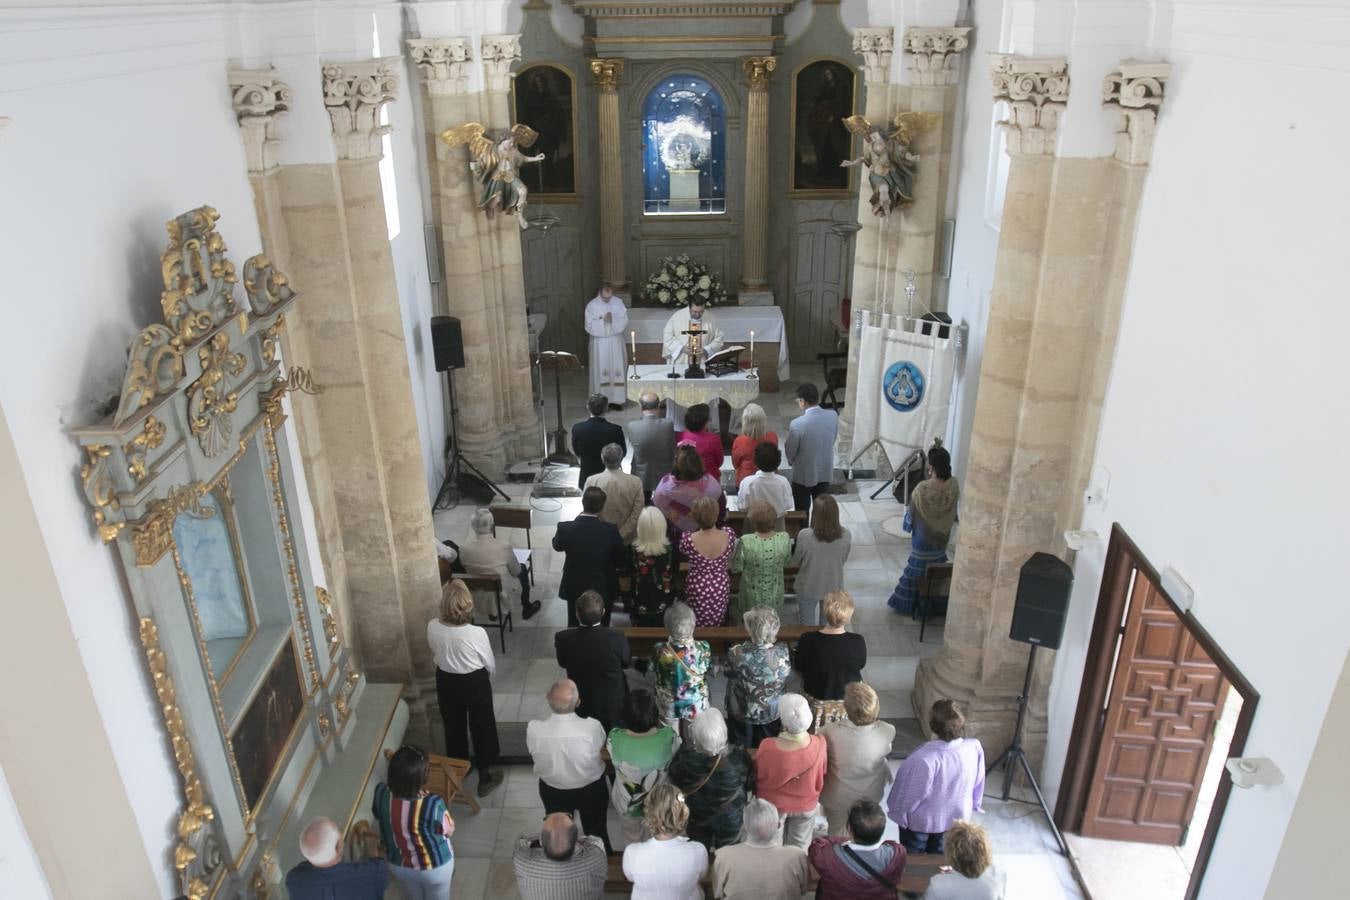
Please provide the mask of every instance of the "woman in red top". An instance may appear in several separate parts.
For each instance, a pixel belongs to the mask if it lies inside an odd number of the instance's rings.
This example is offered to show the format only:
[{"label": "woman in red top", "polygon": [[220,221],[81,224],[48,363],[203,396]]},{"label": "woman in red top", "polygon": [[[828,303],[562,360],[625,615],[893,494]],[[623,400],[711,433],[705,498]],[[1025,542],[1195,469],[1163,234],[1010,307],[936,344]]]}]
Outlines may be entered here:
[{"label": "woman in red top", "polygon": [[754,759],[756,792],[758,796],[774,804],[783,820],[783,846],[797,846],[805,850],[811,842],[814,820],[827,769],[827,752],[824,737],[809,733],[813,718],[809,702],[799,694],[786,693],[779,698],[780,736],[762,740]]},{"label": "woman in red top", "polygon": [[778,437],[775,433],[767,430],[767,417],[763,408],[758,404],[750,403],[743,410],[741,422],[741,434],[734,439],[732,447],[732,460],[738,487],[744,479],[758,470],[754,459],[754,450],[761,443],[769,442],[778,445]]},{"label": "woman in red top", "polygon": [[719,479],[724,456],[721,434],[706,430],[712,413],[707,403],[698,403],[687,408],[684,418],[686,429],[677,434],[677,445],[684,443],[692,444],[698,451],[703,462],[705,473]]}]

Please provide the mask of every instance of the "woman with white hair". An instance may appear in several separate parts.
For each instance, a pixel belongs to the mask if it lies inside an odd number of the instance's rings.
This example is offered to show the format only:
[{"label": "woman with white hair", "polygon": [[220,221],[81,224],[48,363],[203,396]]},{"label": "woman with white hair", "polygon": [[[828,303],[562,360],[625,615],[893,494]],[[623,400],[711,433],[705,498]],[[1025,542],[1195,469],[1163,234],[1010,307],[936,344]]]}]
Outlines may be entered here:
[{"label": "woman with white hair", "polygon": [[750,640],[729,648],[726,659],[727,688],[726,714],[732,738],[747,748],[757,747],[762,740],[779,734],[779,698],[791,669],[790,655],[786,644],[776,642],[781,620],[776,611],[769,607],[758,606],[750,609],[743,617]]},{"label": "woman with white hair", "polygon": [[732,458],[737,486],[747,477],[757,471],[754,455],[755,448],[762,443],[778,444],[778,436],[767,428],[767,416],[763,407],[755,403],[749,403],[744,407],[741,420],[741,434],[734,439],[732,446]]},{"label": "woman with white hair", "polygon": [[892,748],[895,732],[894,726],[879,719],[879,699],[874,689],[862,682],[854,682],[846,686],[844,693],[844,707],[847,719],[829,724],[819,731],[827,746],[828,768],[821,800],[829,825],[830,837],[844,837],[847,833],[848,811],[858,799],[881,800],[890,775],[886,760]]},{"label": "woman with white hair", "polygon": [[[474,537],[459,548],[459,559],[467,574],[479,576],[499,576],[501,583],[504,608],[510,609],[520,602],[522,619],[530,619],[541,607],[540,601],[529,602],[528,574],[518,561],[511,545],[493,535],[494,522],[491,511],[486,508],[478,508],[469,519]],[[486,611],[490,618],[495,618],[495,609]]]},{"label": "woman with white hair", "polygon": [[625,877],[633,883],[632,896],[635,900],[702,900],[704,894],[699,882],[708,869],[708,857],[706,849],[685,835],[685,828],[690,819],[690,811],[678,789],[668,784],[659,784],[652,788],[646,799],[644,817],[651,839],[629,845],[624,849],[622,866]]},{"label": "woman with white hair", "polygon": [[809,702],[801,695],[789,693],[779,699],[779,712],[782,731],[779,736],[761,742],[754,760],[757,794],[778,807],[783,828],[783,844],[807,849],[812,837],[814,818],[818,807],[827,767],[827,750],[823,737],[809,733],[813,718]]},{"label": "woman with white hair", "polygon": [[669,540],[666,519],[659,509],[648,505],[639,515],[636,538],[632,545],[633,603],[630,613],[632,624],[637,627],[659,627],[664,624],[665,613],[674,601],[674,575],[676,566],[674,550]]},{"label": "woman with white hair", "polygon": [[773,804],[761,798],[754,798],[747,804],[744,814],[745,841],[721,848],[715,854],[712,878],[712,889],[714,900],[799,900],[809,881],[809,867],[806,853],[796,846],[780,846],[777,835],[779,814]]},{"label": "woman with white hair", "polygon": [[726,723],[720,710],[711,707],[702,713],[690,723],[688,739],[675,754],[668,769],[667,781],[682,791],[690,811],[688,835],[711,850],[736,842],[740,837],[747,794],[755,787],[750,759],[744,748],[729,744]]},{"label": "woman with white hair", "polygon": [[656,643],[653,652],[653,664],[657,695],[667,719],[682,726],[706,710],[708,703],[706,676],[711,665],[712,653],[708,641],[694,640],[695,614],[687,604],[676,602],[666,612],[664,620],[669,636],[667,641]]}]

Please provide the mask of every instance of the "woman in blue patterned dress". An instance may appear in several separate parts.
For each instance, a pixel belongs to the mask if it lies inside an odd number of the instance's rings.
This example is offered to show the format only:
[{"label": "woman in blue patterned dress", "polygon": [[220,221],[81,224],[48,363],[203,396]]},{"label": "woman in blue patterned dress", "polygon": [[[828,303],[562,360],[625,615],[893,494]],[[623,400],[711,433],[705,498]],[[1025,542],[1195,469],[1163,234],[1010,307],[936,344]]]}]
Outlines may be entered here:
[{"label": "woman in blue patterned dress", "polygon": [[911,552],[904,570],[888,602],[889,606],[900,614],[914,614],[918,587],[929,565],[947,561],[946,548],[956,516],[959,497],[959,484],[952,476],[950,455],[941,445],[940,440],[935,440],[933,448],[928,452],[927,477],[912,492],[903,527],[912,534]]},{"label": "woman in blue patterned dress", "polygon": [[746,611],[743,622],[751,639],[728,649],[726,658],[727,688],[726,700],[728,732],[732,740],[750,749],[756,748],[764,738],[777,736],[780,730],[778,702],[791,669],[790,655],[786,644],[776,642],[781,622],[778,614],[772,607],[758,606]]},{"label": "woman in blue patterned dress", "polygon": [[706,677],[712,661],[710,644],[705,640],[694,640],[695,613],[687,604],[676,602],[665,613],[665,624],[670,638],[655,645],[652,658],[657,698],[670,725],[680,725],[680,735],[684,736],[684,726],[708,707],[708,688]]}]

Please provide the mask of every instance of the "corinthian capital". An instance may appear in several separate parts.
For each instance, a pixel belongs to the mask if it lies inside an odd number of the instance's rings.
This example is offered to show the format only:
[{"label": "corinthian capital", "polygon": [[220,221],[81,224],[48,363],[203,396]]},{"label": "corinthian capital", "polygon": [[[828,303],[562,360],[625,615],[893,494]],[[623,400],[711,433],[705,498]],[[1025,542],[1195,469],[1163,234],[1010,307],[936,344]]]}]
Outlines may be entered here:
[{"label": "corinthian capital", "polygon": [[865,81],[868,84],[885,84],[889,82],[893,51],[893,41],[894,29],[890,27],[853,28],[853,51],[863,56]]},{"label": "corinthian capital", "polygon": [[958,72],[955,65],[957,56],[968,48],[970,27],[925,28],[913,27],[906,30],[904,36],[904,50],[910,54],[909,68],[912,84],[928,86],[943,86],[956,84]]},{"label": "corinthian capital", "polygon": [[292,90],[277,78],[274,69],[249,70],[232,68],[227,72],[232,95],[232,105],[243,135],[248,171],[252,174],[259,174],[277,166],[276,151],[279,144],[276,129],[277,120],[288,109]]},{"label": "corinthian capital", "polygon": [[329,113],[339,159],[379,159],[382,155],[382,137],[391,130],[389,125],[380,125],[380,109],[396,97],[398,82],[394,69],[397,57],[356,62],[323,64],[322,71],[325,105]]},{"label": "corinthian capital", "polygon": [[480,57],[484,66],[488,91],[510,91],[513,74],[511,70],[512,65],[521,58],[520,34],[510,35],[484,35],[481,40]]},{"label": "corinthian capital", "polygon": [[768,90],[771,74],[776,68],[778,60],[774,57],[753,57],[744,59],[742,63],[751,91],[763,92]]},{"label": "corinthian capital", "polygon": [[1157,115],[1164,96],[1164,86],[1170,75],[1170,63],[1151,63],[1124,59],[1117,70],[1108,74],[1103,82],[1103,106],[1119,111],[1121,124],[1116,134],[1115,159],[1131,165],[1146,165],[1150,162]]},{"label": "corinthian capital", "polygon": [[449,95],[462,93],[466,90],[470,72],[469,67],[472,61],[471,39],[463,37],[429,39],[411,39],[407,42],[411,56],[430,95]]},{"label": "corinthian capital", "polygon": [[1013,155],[1054,155],[1059,121],[1067,102],[1069,83],[1066,59],[1062,57],[1044,58],[1021,57],[1007,54],[991,54],[991,70],[995,101],[1005,101],[1009,105],[1010,117],[998,123],[1006,135],[1008,152]]},{"label": "corinthian capital", "polygon": [[602,93],[616,93],[624,68],[624,59],[603,58],[590,60],[589,67],[597,86]]}]

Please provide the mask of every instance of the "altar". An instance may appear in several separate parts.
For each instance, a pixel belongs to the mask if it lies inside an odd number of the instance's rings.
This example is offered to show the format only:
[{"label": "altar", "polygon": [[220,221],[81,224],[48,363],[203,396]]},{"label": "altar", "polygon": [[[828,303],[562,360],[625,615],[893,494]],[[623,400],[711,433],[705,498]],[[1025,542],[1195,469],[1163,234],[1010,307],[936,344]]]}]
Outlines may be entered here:
[{"label": "altar", "polygon": [[[754,364],[759,367],[759,389],[772,392],[779,390],[780,381],[789,379],[790,372],[783,314],[778,306],[746,307],[721,306],[711,310],[723,332],[724,346],[743,345],[747,348],[741,355],[742,364],[749,363],[750,331],[755,333]],[[673,311],[663,307],[636,307],[629,310],[629,329],[636,332],[637,358],[640,369],[667,370],[663,367],[662,340],[663,330]],[[675,401],[682,406],[689,406],[676,396]],[[725,399],[737,409],[745,403],[737,404]],[[630,383],[630,398],[637,397],[632,392]]]},{"label": "altar", "polygon": [[[749,372],[744,370],[720,377],[709,374],[706,378],[670,378],[668,364],[636,365],[637,377],[627,379],[627,397],[636,402],[644,392],[656,393],[661,400],[669,400],[684,408],[700,403],[712,404],[719,400],[725,401],[730,408],[740,409],[757,398],[761,392],[762,380],[751,378]],[[683,372],[682,364],[677,370]]]}]

